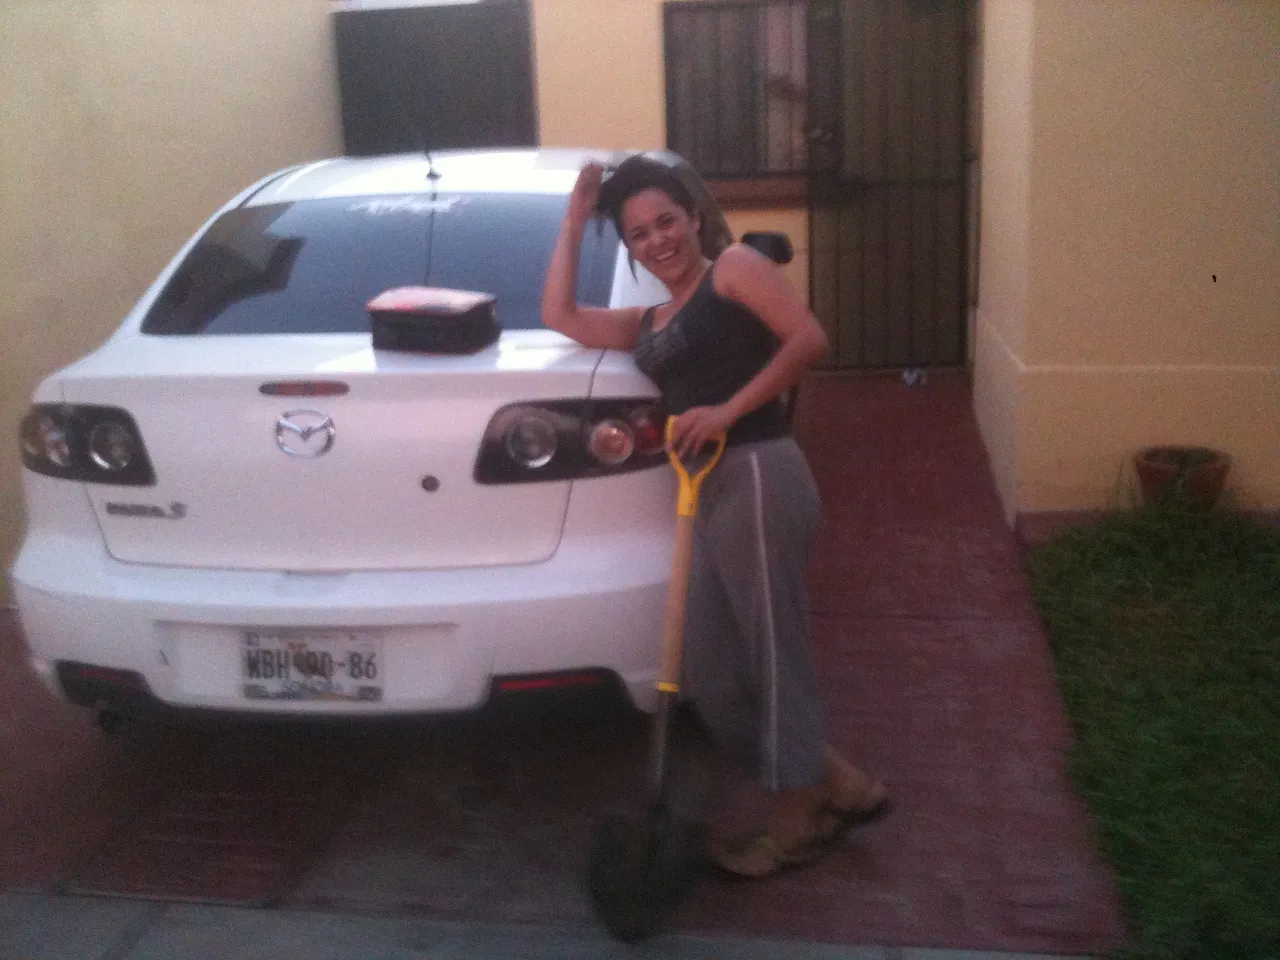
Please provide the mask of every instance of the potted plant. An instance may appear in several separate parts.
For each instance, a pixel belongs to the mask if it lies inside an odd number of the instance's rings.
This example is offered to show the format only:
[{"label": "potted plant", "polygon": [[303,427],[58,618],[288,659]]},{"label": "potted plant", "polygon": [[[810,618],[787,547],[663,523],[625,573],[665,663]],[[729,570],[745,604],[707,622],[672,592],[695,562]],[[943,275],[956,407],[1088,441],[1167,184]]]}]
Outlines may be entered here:
[{"label": "potted plant", "polygon": [[1135,464],[1144,501],[1149,504],[1162,504],[1206,511],[1213,507],[1221,494],[1230,465],[1230,458],[1227,454],[1205,447],[1166,445],[1149,447],[1136,455]]}]

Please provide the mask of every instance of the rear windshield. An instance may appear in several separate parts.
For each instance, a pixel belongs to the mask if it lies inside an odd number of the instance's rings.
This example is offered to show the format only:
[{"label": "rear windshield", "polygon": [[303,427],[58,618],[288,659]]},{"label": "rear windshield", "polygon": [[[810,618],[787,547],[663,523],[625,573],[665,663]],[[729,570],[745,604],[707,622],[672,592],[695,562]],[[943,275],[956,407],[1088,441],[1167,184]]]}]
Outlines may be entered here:
[{"label": "rear windshield", "polygon": [[[504,329],[540,328],[540,300],[546,272],[567,201],[563,196],[494,193],[331,198],[238,208],[220,216],[183,261],[143,321],[142,332],[161,335],[332,333],[369,331],[366,303],[384,290],[398,286],[427,285],[495,294],[498,318]],[[590,305],[607,306],[618,242],[611,224],[587,230],[581,261],[578,300]]]}]

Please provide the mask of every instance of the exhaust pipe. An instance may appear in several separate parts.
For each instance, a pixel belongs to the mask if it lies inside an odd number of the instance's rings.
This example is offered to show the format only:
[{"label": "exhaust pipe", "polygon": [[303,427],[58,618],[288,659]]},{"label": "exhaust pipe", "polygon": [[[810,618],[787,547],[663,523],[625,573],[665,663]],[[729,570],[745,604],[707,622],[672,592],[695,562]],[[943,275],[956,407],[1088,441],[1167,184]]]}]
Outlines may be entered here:
[{"label": "exhaust pipe", "polygon": [[109,736],[117,734],[124,730],[133,720],[132,716],[118,707],[102,706],[97,711],[95,722],[99,729],[105,734]]}]

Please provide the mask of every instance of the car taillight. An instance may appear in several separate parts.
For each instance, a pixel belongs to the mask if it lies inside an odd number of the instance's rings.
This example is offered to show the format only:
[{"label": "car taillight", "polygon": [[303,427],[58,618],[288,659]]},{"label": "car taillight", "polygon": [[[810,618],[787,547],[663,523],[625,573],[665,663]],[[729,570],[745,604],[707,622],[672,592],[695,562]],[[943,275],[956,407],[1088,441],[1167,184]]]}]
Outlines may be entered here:
[{"label": "car taillight", "polygon": [[607,466],[616,466],[626,462],[636,448],[634,433],[628,424],[616,419],[607,419],[596,424],[591,428],[588,438],[588,451],[595,460]]},{"label": "car taillight", "polygon": [[152,486],[156,479],[136,424],[128,412],[119,408],[93,405],[37,404],[30,409],[20,425],[20,445],[24,465],[32,471],[56,478],[117,485]]},{"label": "car taillight", "polygon": [[627,418],[635,439],[636,451],[643,455],[664,454],[666,444],[665,433],[666,414],[662,408],[652,403],[635,408]]},{"label": "car taillight", "polygon": [[651,467],[666,462],[663,434],[664,415],[661,407],[649,398],[612,398],[606,399],[533,401],[505,406],[496,412],[486,429],[474,473],[477,484],[499,484],[561,480],[610,475]]}]

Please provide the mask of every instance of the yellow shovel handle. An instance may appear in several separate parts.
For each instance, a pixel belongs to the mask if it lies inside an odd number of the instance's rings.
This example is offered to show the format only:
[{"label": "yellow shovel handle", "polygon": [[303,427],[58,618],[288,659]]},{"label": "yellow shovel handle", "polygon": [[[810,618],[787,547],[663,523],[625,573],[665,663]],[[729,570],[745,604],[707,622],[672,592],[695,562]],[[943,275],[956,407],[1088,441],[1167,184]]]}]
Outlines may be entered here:
[{"label": "yellow shovel handle", "polygon": [[698,471],[691,475],[672,446],[672,439],[675,417],[668,417],[665,433],[669,458],[679,478],[679,489],[677,509],[678,516],[693,517],[697,515],[698,496],[702,482],[716,465],[723,454],[727,441],[726,435],[722,432],[715,437],[716,449],[708,460]]},{"label": "yellow shovel handle", "polygon": [[688,583],[692,554],[694,518],[697,514],[700,485],[723,455],[727,440],[723,432],[716,437],[716,448],[711,457],[691,476],[671,445],[673,418],[668,418],[666,432],[669,458],[679,478],[679,490],[673,559],[663,629],[663,643],[660,660],[657,688],[661,693],[678,694],[681,668]]}]

